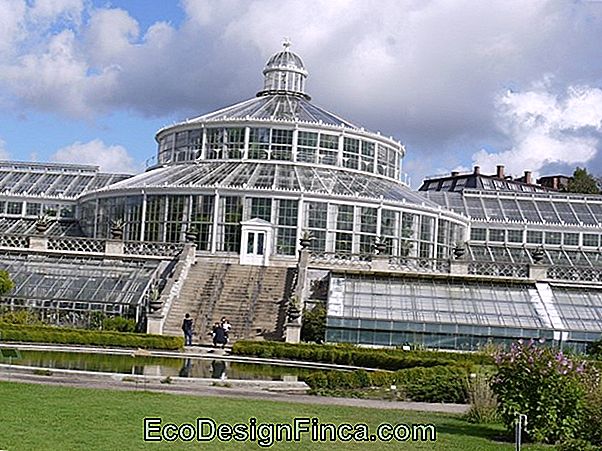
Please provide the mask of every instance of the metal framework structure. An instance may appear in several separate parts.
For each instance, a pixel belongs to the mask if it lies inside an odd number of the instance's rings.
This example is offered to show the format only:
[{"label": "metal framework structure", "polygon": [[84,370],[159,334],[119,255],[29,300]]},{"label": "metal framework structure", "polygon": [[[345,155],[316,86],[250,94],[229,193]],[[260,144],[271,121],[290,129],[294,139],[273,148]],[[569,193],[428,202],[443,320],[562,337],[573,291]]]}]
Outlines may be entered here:
[{"label": "metal framework structure", "polygon": [[145,307],[144,297],[152,283],[157,282],[160,261],[150,260],[109,259],[89,256],[77,256],[24,253],[9,253],[0,256],[0,269],[7,270],[16,287],[3,301],[3,305],[9,308],[26,308],[33,311],[39,311],[41,317],[52,323],[64,325],[88,325],[91,319],[91,311],[102,312],[109,315],[122,315],[140,319]]},{"label": "metal framework structure", "polygon": [[[504,342],[519,337],[542,337],[579,347],[600,337],[602,327],[602,197],[541,192],[532,184],[510,183],[503,178],[480,177],[481,189],[465,189],[466,178],[444,178],[423,192],[414,192],[401,180],[405,147],[398,141],[367,130],[312,103],[304,88],[308,73],[301,58],[291,51],[288,44],[265,64],[263,88],[252,99],[163,128],[156,133],[157,153],[153,165],[137,176],[100,173],[97,167],[79,165],[0,162],[0,267],[8,269],[18,286],[6,301],[10,307],[39,309],[54,322],[76,324],[88,321],[92,311],[141,316],[151,286],[165,280],[186,239],[194,239],[199,253],[230,258],[255,248],[243,239],[243,222],[260,221],[270,229],[266,250],[282,264],[296,265],[300,238],[310,232],[308,264],[314,269],[332,272],[328,312],[327,340],[392,345],[410,341],[444,347],[475,348],[492,339]],[[124,240],[115,256],[115,242],[108,241],[115,221],[123,223]],[[54,217],[44,234],[36,230],[36,218],[43,213]]]}]

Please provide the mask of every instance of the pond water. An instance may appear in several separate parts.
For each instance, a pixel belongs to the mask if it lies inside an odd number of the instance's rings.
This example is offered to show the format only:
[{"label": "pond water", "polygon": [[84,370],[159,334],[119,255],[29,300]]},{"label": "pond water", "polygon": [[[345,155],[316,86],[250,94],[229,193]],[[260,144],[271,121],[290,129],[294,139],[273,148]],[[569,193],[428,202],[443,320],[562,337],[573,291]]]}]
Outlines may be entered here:
[{"label": "pond water", "polygon": [[[83,370],[89,371],[108,372],[165,377],[171,376],[220,379],[224,377],[231,379],[258,380],[282,380],[287,376],[297,376],[300,380],[306,375],[317,370],[296,367],[232,362],[220,359],[202,358],[177,358],[88,353],[44,351],[21,350],[19,358],[11,358],[12,365],[31,366],[47,368]],[[5,358],[1,363],[9,363]]]}]

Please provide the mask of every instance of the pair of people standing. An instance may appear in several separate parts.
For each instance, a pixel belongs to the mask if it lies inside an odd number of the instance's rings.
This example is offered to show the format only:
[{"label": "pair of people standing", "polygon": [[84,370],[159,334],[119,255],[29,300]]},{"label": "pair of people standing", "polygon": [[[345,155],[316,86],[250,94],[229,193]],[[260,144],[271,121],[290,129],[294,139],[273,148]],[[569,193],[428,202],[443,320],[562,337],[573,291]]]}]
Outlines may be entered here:
[{"label": "pair of people standing", "polygon": [[[222,349],[229,340],[229,334],[231,330],[231,325],[225,316],[221,318],[221,323],[215,323],[212,332],[213,342],[214,346],[222,345]],[[186,313],[182,325],[182,330],[184,334],[185,342],[186,346],[192,345],[193,325],[193,321],[189,313]]]},{"label": "pair of people standing", "polygon": [[229,322],[226,317],[222,317],[221,323],[215,323],[212,330],[213,342],[214,346],[222,345],[222,349],[227,343],[229,339],[229,334],[231,330],[231,326]]}]

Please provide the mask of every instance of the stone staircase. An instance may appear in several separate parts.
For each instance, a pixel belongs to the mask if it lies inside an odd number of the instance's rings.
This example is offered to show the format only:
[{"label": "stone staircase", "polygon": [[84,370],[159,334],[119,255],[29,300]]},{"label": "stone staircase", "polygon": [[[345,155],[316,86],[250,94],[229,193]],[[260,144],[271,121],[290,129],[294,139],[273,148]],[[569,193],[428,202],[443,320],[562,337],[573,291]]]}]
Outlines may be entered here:
[{"label": "stone staircase", "polygon": [[166,319],[163,331],[164,335],[182,335],[181,325],[185,314],[190,313],[196,324],[199,313],[199,304],[206,305],[209,301],[206,294],[211,294],[218,283],[219,264],[208,261],[204,259],[198,259],[190,268],[179,297],[174,303],[171,308]]},{"label": "stone staircase", "polygon": [[291,286],[294,269],[274,267],[242,266],[237,264],[223,263],[215,263],[211,258],[198,258],[196,264],[191,267],[179,298],[172,307],[165,323],[164,334],[173,335],[181,335],[181,323],[185,313],[190,313],[195,322],[195,331],[194,342],[203,343],[211,343],[211,326],[225,316],[231,324],[230,340],[245,339],[278,339],[282,338],[284,319],[284,301]]}]

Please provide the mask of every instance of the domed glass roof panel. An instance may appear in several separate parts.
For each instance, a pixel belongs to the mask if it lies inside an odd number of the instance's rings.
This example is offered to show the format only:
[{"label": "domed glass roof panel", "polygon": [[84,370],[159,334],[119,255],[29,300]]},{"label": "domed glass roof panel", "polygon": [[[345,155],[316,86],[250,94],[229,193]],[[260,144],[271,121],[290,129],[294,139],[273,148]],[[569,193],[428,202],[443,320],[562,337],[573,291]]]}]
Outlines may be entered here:
[{"label": "domed glass roof panel", "polygon": [[251,190],[292,191],[329,195],[369,198],[421,205],[436,209],[440,208],[437,204],[412,191],[401,183],[387,179],[337,168],[285,163],[251,162],[232,162],[214,161],[173,165],[154,169],[110,186],[104,190],[159,188],[216,188],[214,187]]},{"label": "domed glass roof panel", "polygon": [[295,68],[305,72],[305,67],[303,62],[301,58],[296,54],[288,50],[285,50],[272,55],[266,64],[266,69],[275,68],[280,68],[284,67],[289,68]]},{"label": "domed glass roof panel", "polygon": [[319,107],[300,97],[284,94],[280,94],[253,98],[214,112],[209,113],[187,121],[186,123],[201,123],[213,121],[242,120],[265,120],[299,122],[322,124],[345,127],[356,130],[361,129],[357,125]]}]

